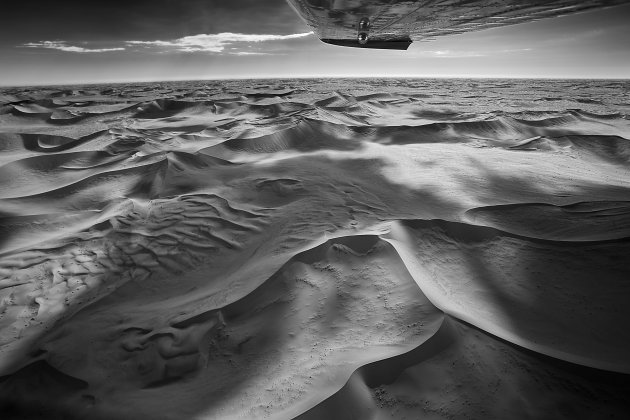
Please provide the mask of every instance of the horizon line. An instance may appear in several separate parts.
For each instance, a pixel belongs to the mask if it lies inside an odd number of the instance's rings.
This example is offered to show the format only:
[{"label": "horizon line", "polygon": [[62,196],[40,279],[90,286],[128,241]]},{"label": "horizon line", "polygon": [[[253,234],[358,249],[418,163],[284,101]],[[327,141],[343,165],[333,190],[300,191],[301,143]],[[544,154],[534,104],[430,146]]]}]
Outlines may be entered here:
[{"label": "horizon line", "polygon": [[6,84],[0,83],[0,88],[52,87],[59,86],[77,86],[107,84],[155,83],[184,82],[223,81],[254,80],[296,80],[319,79],[474,79],[479,80],[483,79],[490,80],[577,80],[603,80],[601,81],[614,80],[623,81],[630,80],[630,76],[624,77],[603,76],[596,77],[574,76],[525,76],[521,75],[513,76],[504,75],[500,76],[478,75],[465,76],[459,75],[385,75],[381,76],[377,75],[364,76],[350,75],[307,75],[293,76],[275,75],[273,76],[219,76],[208,78],[203,77],[197,78],[165,79],[159,79],[143,80],[139,79],[99,81],[89,81],[62,83]]}]

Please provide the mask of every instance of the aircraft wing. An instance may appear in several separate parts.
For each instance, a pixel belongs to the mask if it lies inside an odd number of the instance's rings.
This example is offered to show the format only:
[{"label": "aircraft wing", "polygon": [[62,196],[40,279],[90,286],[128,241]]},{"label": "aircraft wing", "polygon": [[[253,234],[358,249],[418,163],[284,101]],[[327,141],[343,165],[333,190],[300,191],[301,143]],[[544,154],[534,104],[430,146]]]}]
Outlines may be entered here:
[{"label": "aircraft wing", "polygon": [[583,1],[565,0],[385,0],[287,0],[321,40],[326,43],[343,46],[368,48],[405,49],[415,40],[431,40],[436,37],[516,24],[546,18],[559,16],[592,9],[623,4],[628,0],[589,0]]}]

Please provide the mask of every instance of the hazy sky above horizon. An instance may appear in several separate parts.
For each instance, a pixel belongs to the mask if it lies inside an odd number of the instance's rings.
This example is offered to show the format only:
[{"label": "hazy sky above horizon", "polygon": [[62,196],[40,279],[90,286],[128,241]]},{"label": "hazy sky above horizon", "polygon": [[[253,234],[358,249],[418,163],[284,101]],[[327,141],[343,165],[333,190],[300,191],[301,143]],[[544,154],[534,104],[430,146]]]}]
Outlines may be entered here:
[{"label": "hazy sky above horizon", "polygon": [[61,0],[55,1],[33,0],[4,5],[0,20],[0,85],[59,84],[105,82],[226,78],[337,76],[487,77],[630,78],[630,4],[557,18],[445,37],[429,42],[414,42],[408,51],[386,51],[336,47],[321,43],[284,0]]}]

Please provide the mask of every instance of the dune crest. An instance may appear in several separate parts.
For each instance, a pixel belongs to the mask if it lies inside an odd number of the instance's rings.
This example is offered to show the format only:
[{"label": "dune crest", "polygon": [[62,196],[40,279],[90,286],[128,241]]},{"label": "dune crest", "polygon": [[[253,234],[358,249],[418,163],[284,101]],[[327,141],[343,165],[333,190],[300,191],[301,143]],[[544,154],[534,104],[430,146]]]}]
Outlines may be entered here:
[{"label": "dune crest", "polygon": [[630,106],[619,97],[620,81],[366,80],[328,79],[200,82],[4,89],[0,94],[0,413],[2,418],[93,419],[264,418],[268,419],[503,418],[598,418],[624,415],[630,408],[629,262],[630,244]]}]

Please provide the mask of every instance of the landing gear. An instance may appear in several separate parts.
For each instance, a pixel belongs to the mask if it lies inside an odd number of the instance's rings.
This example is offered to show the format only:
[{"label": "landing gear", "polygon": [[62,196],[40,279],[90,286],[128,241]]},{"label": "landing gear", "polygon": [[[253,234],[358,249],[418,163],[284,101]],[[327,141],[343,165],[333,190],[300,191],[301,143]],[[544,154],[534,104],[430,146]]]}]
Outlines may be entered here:
[{"label": "landing gear", "polygon": [[358,27],[359,31],[369,31],[370,23],[369,18],[365,17],[359,21]]},{"label": "landing gear", "polygon": [[367,44],[369,36],[370,25],[370,21],[368,17],[364,17],[362,18],[361,18],[357,26],[358,26],[358,33],[357,38],[359,45],[363,45]]}]

